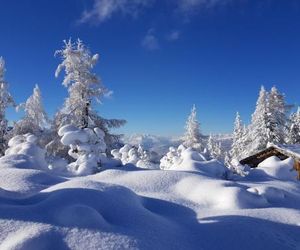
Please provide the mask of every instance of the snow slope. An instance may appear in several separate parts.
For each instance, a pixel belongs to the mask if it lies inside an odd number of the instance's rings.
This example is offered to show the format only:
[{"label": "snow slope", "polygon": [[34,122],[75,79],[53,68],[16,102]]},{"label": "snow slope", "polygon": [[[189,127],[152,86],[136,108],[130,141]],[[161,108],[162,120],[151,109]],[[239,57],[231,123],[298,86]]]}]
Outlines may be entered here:
[{"label": "snow slope", "polygon": [[[245,249],[300,250],[300,184],[292,179],[281,180],[278,175],[274,176],[263,169],[259,171],[255,170],[246,177],[233,181],[221,179],[214,171],[209,171],[198,164],[196,168],[192,168],[194,161],[186,161],[187,170],[143,170],[130,165],[122,168],[108,169],[96,174],[83,177],[64,178],[53,176],[50,172],[40,169],[32,169],[32,160],[16,155],[0,158],[0,249],[167,249],[226,249],[235,250]],[[280,162],[282,168],[285,163]]]}]

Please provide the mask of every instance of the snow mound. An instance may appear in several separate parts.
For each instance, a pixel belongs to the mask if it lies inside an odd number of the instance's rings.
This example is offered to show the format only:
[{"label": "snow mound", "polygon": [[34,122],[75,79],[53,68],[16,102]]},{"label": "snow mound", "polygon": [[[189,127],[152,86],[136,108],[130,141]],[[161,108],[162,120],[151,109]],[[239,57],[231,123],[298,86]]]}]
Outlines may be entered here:
[{"label": "snow mound", "polygon": [[167,155],[161,159],[161,168],[166,170],[189,171],[198,172],[210,176],[214,177],[223,178],[227,176],[228,170],[225,166],[218,161],[214,159],[208,161],[202,154],[196,151],[191,148],[186,148],[181,145],[176,149],[171,147]]},{"label": "snow mound", "polygon": [[254,171],[258,170],[263,171],[263,173],[271,177],[280,179],[285,180],[296,180],[297,173],[296,172],[293,168],[294,164],[294,160],[291,158],[281,161],[278,157],[274,156],[268,158],[262,162],[258,165],[257,169],[251,170]]},{"label": "snow mound", "polygon": [[182,180],[175,186],[178,194],[186,198],[195,203],[203,208],[216,209],[236,209],[255,208],[259,208],[268,206],[267,200],[263,197],[257,194],[249,192],[245,187],[240,187],[232,185],[225,181],[207,180],[200,180],[196,177],[190,177]]},{"label": "snow mound", "polygon": [[255,194],[263,196],[269,202],[275,202],[280,201],[286,198],[286,193],[282,190],[274,187],[268,186],[259,186],[255,187],[252,187],[246,190],[248,191]]},{"label": "snow mound", "polygon": [[[7,149],[5,153],[5,157],[0,158],[5,162],[11,162],[12,164],[10,165],[15,165],[14,162],[15,160],[20,161],[24,161],[28,164],[27,165],[23,167],[29,168],[42,169],[47,169],[47,163],[45,159],[45,155],[46,151],[38,146],[36,143],[37,139],[34,135],[30,134],[27,134],[23,135],[19,135],[14,137],[10,140],[8,144],[9,148]],[[20,166],[23,164],[17,164]]]},{"label": "snow mound", "polygon": [[14,166],[6,167],[2,167],[2,159],[6,157],[4,157],[0,159],[1,171],[0,182],[1,180],[0,187],[2,192],[0,192],[0,198],[17,198],[26,197],[35,194],[44,189],[52,185],[65,181],[65,179],[60,177],[54,176],[49,173],[43,171],[32,169],[14,168]]},{"label": "snow mound", "polygon": [[6,237],[0,245],[0,249],[7,250],[12,250],[33,249],[65,249],[65,245],[61,239],[61,235],[54,230],[48,225],[36,225],[34,226],[28,226],[11,233]]},{"label": "snow mound", "polygon": [[228,181],[217,178],[206,169],[212,167],[210,161],[200,161],[199,156],[188,151],[184,154],[191,163],[188,171],[176,171],[146,170],[127,165],[121,168],[107,169],[93,175],[77,177],[61,178],[53,176],[46,171],[16,167],[18,164],[25,166],[28,159],[22,155],[11,155],[0,158],[0,249],[147,249],[228,249],[233,250],[270,249],[274,250],[295,249],[300,245],[299,232],[300,187],[298,182],[271,178],[260,181],[242,178],[237,181]]}]

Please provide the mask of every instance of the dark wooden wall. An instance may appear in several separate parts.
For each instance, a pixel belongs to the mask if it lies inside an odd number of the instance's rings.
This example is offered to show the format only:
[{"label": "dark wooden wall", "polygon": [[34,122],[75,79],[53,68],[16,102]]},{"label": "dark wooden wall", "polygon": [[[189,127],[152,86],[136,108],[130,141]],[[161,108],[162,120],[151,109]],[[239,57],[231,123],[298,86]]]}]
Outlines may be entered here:
[{"label": "dark wooden wall", "polygon": [[240,162],[242,165],[246,165],[246,164],[252,168],[256,168],[258,165],[260,163],[266,159],[272,156],[275,156],[282,160],[284,160],[288,158],[289,156],[286,155],[281,152],[277,149],[273,147],[271,147],[254,155],[240,161]]}]

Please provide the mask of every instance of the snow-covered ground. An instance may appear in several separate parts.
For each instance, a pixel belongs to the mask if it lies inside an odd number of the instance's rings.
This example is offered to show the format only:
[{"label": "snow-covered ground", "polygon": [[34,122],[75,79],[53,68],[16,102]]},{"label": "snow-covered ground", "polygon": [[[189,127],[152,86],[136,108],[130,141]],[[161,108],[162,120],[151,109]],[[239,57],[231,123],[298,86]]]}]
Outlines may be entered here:
[{"label": "snow-covered ground", "polygon": [[263,162],[258,169],[253,170],[245,177],[232,177],[230,181],[222,178],[223,166],[199,159],[188,150],[179,170],[144,170],[129,164],[123,167],[104,170],[97,174],[81,177],[66,178],[53,175],[50,171],[36,165],[24,152],[8,155],[0,159],[0,249],[163,249],[224,249],[237,250],[246,249],[300,250],[300,184],[295,180],[295,172],[290,171],[292,164],[291,160],[280,161],[274,157]]}]

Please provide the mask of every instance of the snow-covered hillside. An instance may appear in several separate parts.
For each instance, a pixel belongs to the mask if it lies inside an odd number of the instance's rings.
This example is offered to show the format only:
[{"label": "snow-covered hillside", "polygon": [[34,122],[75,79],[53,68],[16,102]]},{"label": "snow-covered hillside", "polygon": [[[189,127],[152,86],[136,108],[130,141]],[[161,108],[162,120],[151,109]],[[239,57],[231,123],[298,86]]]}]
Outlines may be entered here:
[{"label": "snow-covered hillside", "polygon": [[99,173],[83,177],[66,178],[53,175],[50,171],[35,165],[31,157],[25,157],[24,151],[19,154],[11,154],[0,159],[0,249],[171,249],[220,249],[229,250],[251,249],[294,250],[299,249],[300,243],[299,233],[300,229],[300,186],[292,172],[281,179],[282,174],[290,171],[292,162],[288,160],[281,162],[273,158],[269,159],[262,163],[259,169],[253,170],[245,177],[232,176],[230,180],[225,180],[222,171],[226,171],[223,166],[197,158],[191,151],[186,151],[184,162],[178,170],[141,170],[132,165],[104,170]]}]

